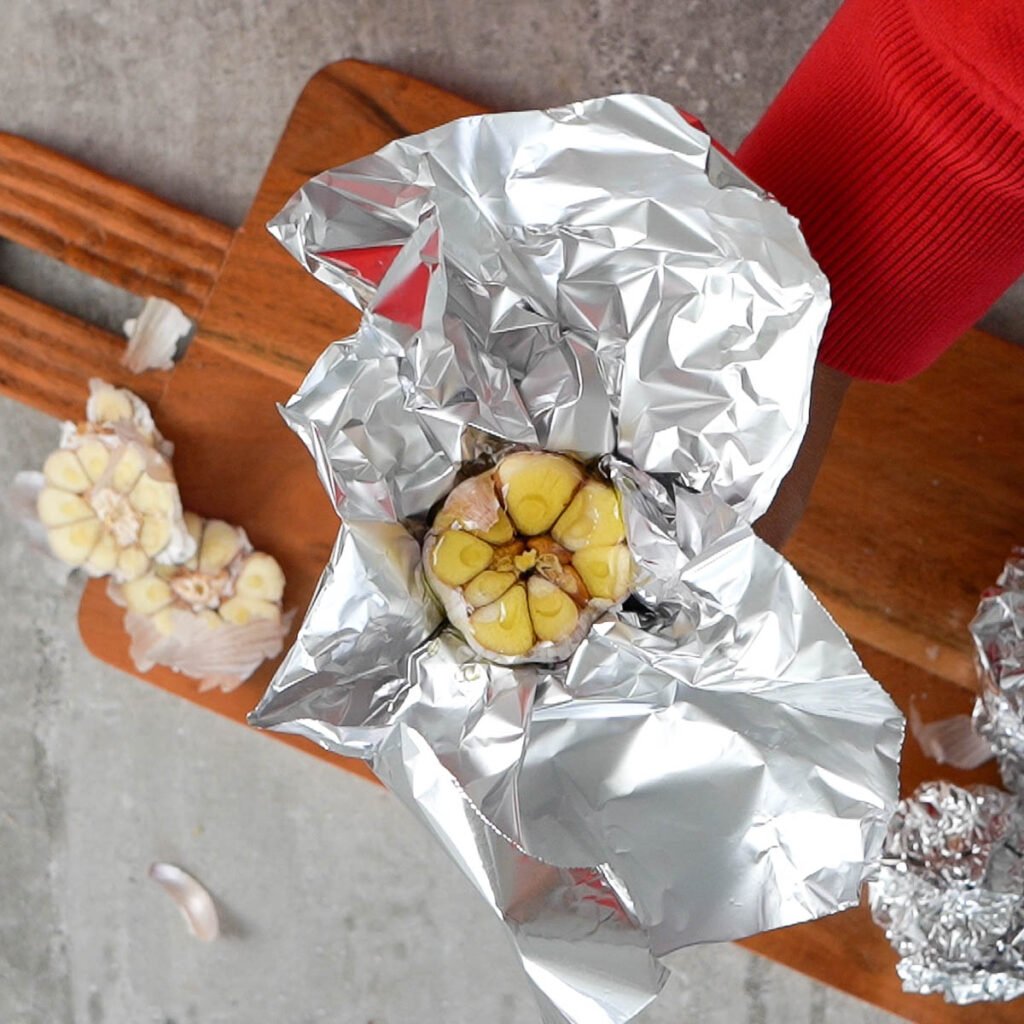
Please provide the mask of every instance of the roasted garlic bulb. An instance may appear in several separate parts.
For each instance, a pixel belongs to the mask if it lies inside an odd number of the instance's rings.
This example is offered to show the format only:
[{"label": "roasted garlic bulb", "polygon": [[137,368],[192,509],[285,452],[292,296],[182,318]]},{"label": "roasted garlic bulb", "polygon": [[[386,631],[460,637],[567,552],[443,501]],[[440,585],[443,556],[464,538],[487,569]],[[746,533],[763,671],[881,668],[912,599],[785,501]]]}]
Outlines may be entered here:
[{"label": "roasted garlic bulb", "polygon": [[148,571],[153,561],[172,562],[188,559],[195,546],[185,528],[177,485],[166,452],[170,449],[156,431],[147,407],[132,393],[94,380],[85,423],[65,425],[60,448],[51,453],[43,465],[43,485],[37,495],[36,510],[53,554],[69,566],[80,567],[93,576],[111,576],[122,581],[137,579]]},{"label": "roasted garlic bulb", "polygon": [[589,474],[576,461],[559,454],[531,451],[508,455],[491,470],[463,482],[450,493],[425,540],[423,564],[427,580],[444,605],[449,618],[478,652],[501,662],[535,661],[552,662],[568,658],[599,615],[622,601],[629,592],[635,570],[625,539],[625,530],[619,496],[609,484]]}]

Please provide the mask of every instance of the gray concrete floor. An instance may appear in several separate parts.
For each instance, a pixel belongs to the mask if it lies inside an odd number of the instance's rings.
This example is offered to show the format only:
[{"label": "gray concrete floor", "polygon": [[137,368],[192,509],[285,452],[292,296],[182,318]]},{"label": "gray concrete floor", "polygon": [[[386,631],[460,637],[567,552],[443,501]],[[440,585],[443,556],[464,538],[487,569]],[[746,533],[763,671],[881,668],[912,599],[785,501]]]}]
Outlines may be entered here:
[{"label": "gray concrete floor", "polygon": [[[0,751],[0,1021],[21,1024],[274,1024],[327,1021],[343,1024],[521,1024],[537,1016],[501,930],[456,871],[387,794],[330,766],[206,713],[93,661],[83,650],[73,622],[79,587],[48,578],[6,513],[0,520],[0,712],[5,728]],[[181,0],[4,0],[0,14],[0,130],[22,133],[228,224],[241,221],[287,115],[307,76],[328,61],[349,55],[391,64],[500,107],[533,106],[626,89],[649,91],[690,107],[729,146],[739,141],[836,5],[835,0],[683,0],[670,6],[636,0],[497,4],[436,0]],[[888,1016],[732,946],[692,950],[662,1000],[643,1017],[645,1024],[698,1021],[708,1024],[881,1024]],[[103,322],[116,323],[131,300],[85,282],[72,281],[0,244],[0,278]],[[208,883],[221,905],[229,933],[210,947],[190,939],[168,899],[144,878],[156,858],[179,862]],[[0,481],[39,462],[55,441],[56,424],[11,402],[0,402]]]}]

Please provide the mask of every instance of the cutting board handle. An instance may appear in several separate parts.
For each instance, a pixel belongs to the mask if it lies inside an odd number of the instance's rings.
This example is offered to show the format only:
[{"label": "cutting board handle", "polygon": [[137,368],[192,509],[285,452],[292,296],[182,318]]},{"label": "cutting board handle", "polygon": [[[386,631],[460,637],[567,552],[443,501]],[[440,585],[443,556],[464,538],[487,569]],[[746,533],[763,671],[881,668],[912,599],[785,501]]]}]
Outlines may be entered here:
[{"label": "cutting board handle", "polygon": [[[189,318],[198,319],[216,282],[234,234],[229,227],[179,208],[141,189],[109,177],[35,142],[0,132],[0,235],[141,297],[159,297],[175,303]],[[77,418],[83,406],[89,377],[98,376],[130,384],[143,395],[161,387],[158,374],[150,381],[132,376],[119,365],[125,340],[0,285],[0,392],[62,418]]]}]

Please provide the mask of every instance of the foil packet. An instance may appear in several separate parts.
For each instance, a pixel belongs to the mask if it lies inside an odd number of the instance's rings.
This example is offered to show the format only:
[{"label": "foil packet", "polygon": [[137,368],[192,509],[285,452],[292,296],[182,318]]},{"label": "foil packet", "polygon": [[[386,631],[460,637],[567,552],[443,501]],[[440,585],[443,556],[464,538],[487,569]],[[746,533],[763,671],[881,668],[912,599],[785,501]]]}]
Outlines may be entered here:
[{"label": "foil packet", "polygon": [[969,628],[974,641],[981,682],[981,691],[974,707],[973,724],[976,732],[987,741],[998,761],[1004,785],[1014,792],[1024,795],[1024,548],[1016,548],[1007,562],[994,587],[985,593]]},{"label": "foil packet", "polygon": [[880,874],[868,889],[873,916],[902,958],[896,968],[908,992],[943,994],[947,1001],[960,1004],[1010,1000],[1024,995],[1024,549],[1014,550],[995,586],[985,593],[969,628],[975,644],[982,687],[972,717],[974,749],[963,736],[966,724],[953,719],[926,726],[935,748],[925,750],[943,762],[970,768],[995,755],[1007,792],[988,786],[959,787],[943,782],[926,783],[909,799],[902,802],[892,820]]},{"label": "foil packet", "polygon": [[[828,306],[827,286],[790,215],[746,178],[672,107],[648,96],[615,96],[556,109],[466,118],[396,143],[306,183],[269,227],[309,272],[364,311],[357,334],[328,346],[282,414],[308,448],[343,523],[296,641],[249,721],[259,727],[301,735],[340,755],[363,758],[448,852],[509,929],[546,1022],[630,1021],[667,980],[666,956],[693,943],[734,938],[828,914],[852,905],[879,855],[896,797],[903,718],[790,565],[750,530],[792,462],[806,424],[811,373]],[[638,578],[625,608],[603,615],[565,663],[502,665],[480,658],[444,620],[421,569],[420,543],[430,513],[458,481],[520,447],[562,451],[597,467],[619,492]]]}]

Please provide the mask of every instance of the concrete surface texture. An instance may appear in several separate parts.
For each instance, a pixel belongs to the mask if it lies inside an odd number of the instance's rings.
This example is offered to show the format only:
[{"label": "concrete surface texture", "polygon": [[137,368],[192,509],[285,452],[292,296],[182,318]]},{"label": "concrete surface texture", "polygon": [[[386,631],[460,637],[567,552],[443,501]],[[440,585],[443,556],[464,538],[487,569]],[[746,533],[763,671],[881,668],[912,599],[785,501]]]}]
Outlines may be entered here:
[{"label": "concrete surface texture", "polygon": [[[73,620],[79,587],[46,576],[9,513],[0,520],[0,645],[5,669],[0,698],[6,737],[0,747],[0,1021],[21,1024],[303,1024],[320,1020],[346,1024],[526,1024],[538,1016],[500,927],[454,868],[385,792],[93,662],[80,645]],[[503,4],[445,0],[180,0],[4,0],[0,14],[0,130],[22,133],[226,223],[240,222],[293,102],[310,74],[330,60],[351,56],[388,63],[498,107],[538,106],[619,90],[650,91],[693,109],[728,146],[739,141],[837,4],[834,0],[682,0],[669,6],[636,0]],[[732,946],[693,949],[662,1000],[643,1017],[645,1024],[698,1021],[708,1024],[874,1024],[895,1019]],[[114,326],[133,300],[67,276],[0,243],[0,279]],[[190,938],[172,905],[144,874],[156,858],[178,862],[209,884],[225,916],[227,936],[208,947]],[[55,441],[56,424],[11,402],[0,402],[0,481],[39,462]]]}]

